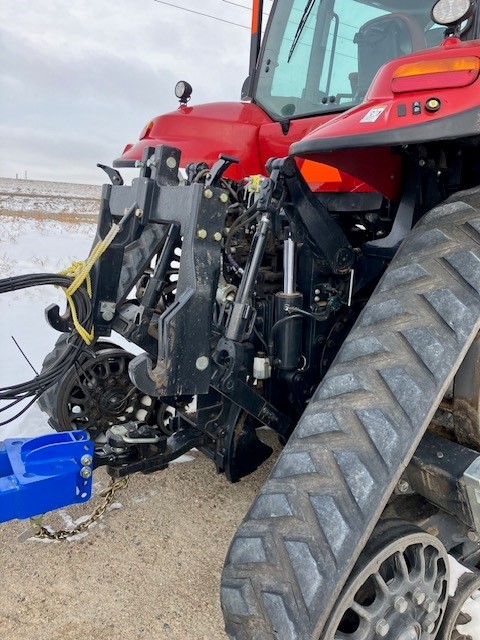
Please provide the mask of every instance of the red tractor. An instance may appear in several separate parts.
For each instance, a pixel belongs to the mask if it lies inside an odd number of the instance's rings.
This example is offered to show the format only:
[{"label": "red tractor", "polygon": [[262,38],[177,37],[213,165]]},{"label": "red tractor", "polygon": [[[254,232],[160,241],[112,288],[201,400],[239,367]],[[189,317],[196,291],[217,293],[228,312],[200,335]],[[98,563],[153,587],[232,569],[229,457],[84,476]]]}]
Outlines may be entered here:
[{"label": "red tractor", "polygon": [[[223,572],[221,595],[228,637],[234,640],[466,640],[460,610],[474,583],[468,580],[461,594],[449,599],[448,553],[475,572],[480,560],[480,154],[480,11],[471,0],[275,0],[260,47],[262,1],[253,5],[251,67],[242,102],[189,106],[191,87],[178,83],[179,110],[151,120],[135,145],[127,145],[115,167],[138,166],[141,176],[126,187],[118,171],[106,168],[113,183],[104,187],[96,241],[103,247],[91,269],[92,296],[79,318],[93,334],[94,348],[81,349],[72,318],[50,308],[49,321],[64,333],[36,383],[41,405],[57,430],[85,429],[98,441],[94,465],[106,464],[112,477],[160,469],[193,446],[199,448],[233,482],[256,469],[272,452],[262,440],[262,427],[274,431],[286,446],[231,544]],[[116,331],[146,352],[135,357],[97,339]]]}]

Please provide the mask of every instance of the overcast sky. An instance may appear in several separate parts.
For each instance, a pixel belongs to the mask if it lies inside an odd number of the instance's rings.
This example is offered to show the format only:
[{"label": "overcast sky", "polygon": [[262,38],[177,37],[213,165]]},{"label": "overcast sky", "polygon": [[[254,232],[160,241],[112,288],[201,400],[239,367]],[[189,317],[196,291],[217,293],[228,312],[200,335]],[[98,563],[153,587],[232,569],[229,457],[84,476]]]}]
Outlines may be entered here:
[{"label": "overcast sky", "polygon": [[[176,109],[178,103],[173,92],[176,80],[183,79],[194,85],[192,104],[221,100],[238,100],[243,81],[247,74],[250,36],[249,30],[169,7],[151,0],[0,0],[0,176],[29,178],[94,183],[104,183],[104,174],[95,166],[97,162],[108,164],[122,152],[125,143],[136,141],[143,126],[155,115]],[[217,16],[250,27],[251,12],[224,0],[169,0],[170,3]],[[233,0],[248,7],[251,0]]]}]

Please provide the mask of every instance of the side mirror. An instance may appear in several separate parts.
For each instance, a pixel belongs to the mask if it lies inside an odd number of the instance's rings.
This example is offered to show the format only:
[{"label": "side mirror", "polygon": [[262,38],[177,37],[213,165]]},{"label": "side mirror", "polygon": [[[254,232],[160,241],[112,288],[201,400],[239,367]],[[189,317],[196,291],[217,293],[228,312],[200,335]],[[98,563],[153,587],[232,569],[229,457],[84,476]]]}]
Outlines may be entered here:
[{"label": "side mirror", "polygon": [[248,100],[252,98],[253,96],[253,78],[250,74],[245,80],[242,86],[241,93],[241,100]]}]

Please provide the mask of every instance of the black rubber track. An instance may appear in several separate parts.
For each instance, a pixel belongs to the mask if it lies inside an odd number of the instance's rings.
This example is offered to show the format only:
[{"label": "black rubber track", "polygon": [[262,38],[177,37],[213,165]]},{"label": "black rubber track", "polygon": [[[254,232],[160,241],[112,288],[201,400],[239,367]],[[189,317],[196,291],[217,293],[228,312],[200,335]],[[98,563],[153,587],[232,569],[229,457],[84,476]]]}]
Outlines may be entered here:
[{"label": "black rubber track", "polygon": [[268,479],[250,509],[231,544],[223,572],[221,595],[227,633],[231,640],[323,640],[322,629],[353,566],[467,350],[480,327],[480,188],[459,194],[427,214],[404,242],[322,381]]}]

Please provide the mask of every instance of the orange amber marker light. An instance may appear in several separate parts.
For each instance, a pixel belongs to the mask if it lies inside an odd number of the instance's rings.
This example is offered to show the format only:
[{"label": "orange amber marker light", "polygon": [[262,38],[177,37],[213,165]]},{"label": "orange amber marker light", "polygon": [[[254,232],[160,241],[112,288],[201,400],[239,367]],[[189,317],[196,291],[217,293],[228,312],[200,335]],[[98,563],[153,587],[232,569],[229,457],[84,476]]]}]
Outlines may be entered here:
[{"label": "orange amber marker light", "polygon": [[152,120],[144,127],[140,134],[139,138],[140,140],[146,138],[150,133],[152,129],[154,124],[153,120]]},{"label": "orange amber marker light", "polygon": [[405,64],[398,67],[393,74],[393,78],[397,78],[446,72],[459,71],[474,71],[478,72],[480,69],[480,59],[474,56],[470,56],[459,58],[452,58],[424,61],[413,63]]},{"label": "orange amber marker light", "polygon": [[473,56],[465,56],[415,62],[401,65],[394,71],[392,79],[392,91],[395,93],[411,91],[439,89],[446,88],[466,86],[473,83],[478,77],[480,70],[480,58]]}]

